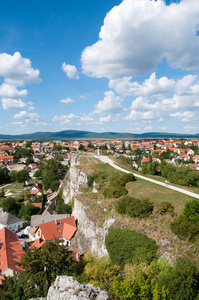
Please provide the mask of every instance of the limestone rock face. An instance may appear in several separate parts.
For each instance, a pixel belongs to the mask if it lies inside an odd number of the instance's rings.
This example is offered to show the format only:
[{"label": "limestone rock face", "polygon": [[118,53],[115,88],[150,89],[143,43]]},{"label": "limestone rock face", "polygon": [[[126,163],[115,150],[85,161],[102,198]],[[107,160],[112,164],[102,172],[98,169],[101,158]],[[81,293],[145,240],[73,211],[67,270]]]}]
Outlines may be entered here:
[{"label": "limestone rock face", "polygon": [[77,248],[80,255],[86,253],[90,251],[98,256],[104,256],[108,255],[108,253],[105,244],[105,237],[108,232],[108,228],[115,222],[115,218],[111,218],[105,221],[102,227],[98,227],[96,223],[88,218],[85,211],[88,207],[83,204],[78,198],[80,186],[87,186],[87,175],[75,166],[78,164],[78,158],[74,157],[71,161],[71,166],[69,171],[64,180],[61,188],[63,189],[63,199],[66,204],[71,202],[73,196],[74,204],[72,214],[77,221],[78,230],[71,242],[71,246]]},{"label": "limestone rock face", "polygon": [[107,292],[102,290],[99,288],[92,287],[94,286],[90,284],[83,285],[78,282],[74,277],[68,276],[58,276],[55,281],[54,285],[50,287],[48,291],[47,300],[85,300],[89,299],[104,300],[110,300],[110,298]]},{"label": "limestone rock face", "polygon": [[87,207],[83,205],[83,203],[76,198],[75,197],[74,203],[73,214],[76,219],[77,219],[78,223],[78,230],[75,237],[76,243],[76,245],[80,254],[84,254],[89,251],[90,251],[100,257],[108,255],[108,253],[105,244],[105,237],[108,232],[108,228],[115,222],[114,218],[107,219],[104,223],[102,227],[98,227],[95,222],[90,220],[87,216],[85,210]]},{"label": "limestone rock face", "polygon": [[76,168],[74,162],[73,163],[72,161],[71,166],[63,182],[61,187],[63,190],[63,196],[64,203],[69,204],[71,201],[71,199],[79,194],[80,194],[79,188],[81,187],[79,186],[86,186],[87,182],[87,175],[80,170],[81,169]]}]

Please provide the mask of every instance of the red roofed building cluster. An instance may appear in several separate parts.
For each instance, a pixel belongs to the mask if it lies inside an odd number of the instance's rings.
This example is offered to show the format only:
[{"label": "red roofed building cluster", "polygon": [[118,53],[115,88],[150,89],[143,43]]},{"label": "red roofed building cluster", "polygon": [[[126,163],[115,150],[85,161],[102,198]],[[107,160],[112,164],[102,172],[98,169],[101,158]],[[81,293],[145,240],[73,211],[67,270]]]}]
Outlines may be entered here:
[{"label": "red roofed building cluster", "polygon": [[2,280],[2,276],[13,276],[14,271],[15,272],[20,273],[24,270],[18,266],[18,262],[20,262],[21,258],[25,253],[22,248],[18,239],[18,238],[17,234],[16,234],[5,227],[0,231],[0,272],[1,278]]},{"label": "red roofed building cluster", "polygon": [[40,238],[43,240],[49,240],[47,241],[54,240],[56,237],[66,245],[70,245],[70,241],[74,235],[77,230],[76,222],[74,216],[70,216],[72,217],[65,218],[58,220],[56,220],[49,222],[41,224],[38,226],[35,232],[35,236],[36,238]]}]

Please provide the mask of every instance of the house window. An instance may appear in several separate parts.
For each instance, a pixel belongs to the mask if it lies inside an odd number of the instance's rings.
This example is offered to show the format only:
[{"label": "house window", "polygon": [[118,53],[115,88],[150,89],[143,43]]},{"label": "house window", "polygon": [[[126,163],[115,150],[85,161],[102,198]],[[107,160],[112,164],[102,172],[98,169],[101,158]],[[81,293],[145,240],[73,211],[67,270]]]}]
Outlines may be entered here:
[{"label": "house window", "polygon": [[62,225],[62,223],[63,222],[59,221],[59,224]]},{"label": "house window", "polygon": [[58,233],[61,234],[61,233],[60,229],[57,229]]},{"label": "house window", "polygon": [[69,217],[69,221],[72,223],[71,217],[70,219]]}]

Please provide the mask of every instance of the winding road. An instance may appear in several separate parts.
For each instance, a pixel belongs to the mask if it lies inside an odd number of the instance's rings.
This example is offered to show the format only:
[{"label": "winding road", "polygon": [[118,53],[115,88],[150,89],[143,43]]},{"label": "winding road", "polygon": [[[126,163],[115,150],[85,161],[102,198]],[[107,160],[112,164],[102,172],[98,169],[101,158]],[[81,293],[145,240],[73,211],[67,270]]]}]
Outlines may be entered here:
[{"label": "winding road", "polygon": [[182,188],[176,187],[169,184],[170,185],[166,185],[166,184],[156,180],[137,174],[134,173],[126,170],[116,165],[109,157],[105,156],[97,156],[97,155],[94,157],[100,160],[104,163],[108,163],[109,164],[116,169],[117,169],[123,172],[128,173],[132,173],[135,177],[140,178],[147,181],[157,184],[176,191],[187,195],[191,197],[199,199],[199,194],[195,193],[185,190]]}]

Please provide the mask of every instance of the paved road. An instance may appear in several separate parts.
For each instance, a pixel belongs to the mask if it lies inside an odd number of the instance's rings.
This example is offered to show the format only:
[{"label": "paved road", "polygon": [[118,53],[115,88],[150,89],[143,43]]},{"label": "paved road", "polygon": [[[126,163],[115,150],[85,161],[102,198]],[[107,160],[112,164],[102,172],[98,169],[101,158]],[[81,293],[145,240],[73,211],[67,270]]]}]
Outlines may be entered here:
[{"label": "paved road", "polygon": [[94,156],[103,162],[106,163],[110,164],[113,167],[123,172],[128,173],[133,173],[135,177],[137,177],[151,182],[165,187],[179,192],[195,198],[199,199],[199,194],[194,193],[183,189],[178,187],[173,186],[169,184],[170,185],[166,185],[166,184],[156,180],[140,175],[134,173],[126,170],[114,164],[114,163],[109,157],[105,156]]}]

